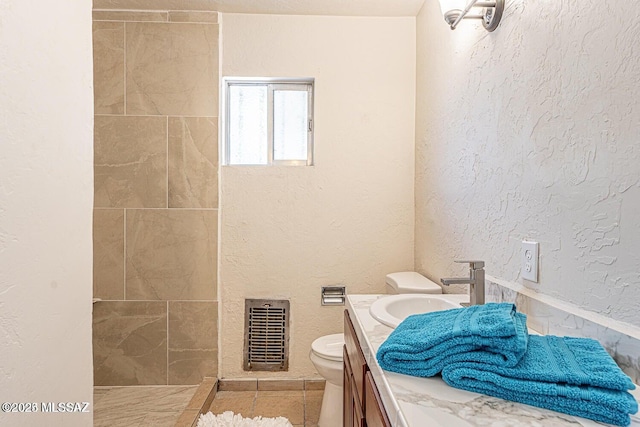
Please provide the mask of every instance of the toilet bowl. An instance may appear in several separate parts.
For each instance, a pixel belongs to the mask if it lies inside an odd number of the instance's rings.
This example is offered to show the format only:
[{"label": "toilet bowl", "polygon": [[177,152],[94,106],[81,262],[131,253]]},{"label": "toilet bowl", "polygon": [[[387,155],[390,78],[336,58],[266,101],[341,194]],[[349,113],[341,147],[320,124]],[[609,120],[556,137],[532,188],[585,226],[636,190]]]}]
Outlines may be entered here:
[{"label": "toilet bowl", "polygon": [[318,422],[318,427],[333,427],[342,425],[343,391],[343,358],[344,334],[333,334],[317,338],[312,344],[310,354],[310,358],[317,371],[326,381],[320,414]]}]

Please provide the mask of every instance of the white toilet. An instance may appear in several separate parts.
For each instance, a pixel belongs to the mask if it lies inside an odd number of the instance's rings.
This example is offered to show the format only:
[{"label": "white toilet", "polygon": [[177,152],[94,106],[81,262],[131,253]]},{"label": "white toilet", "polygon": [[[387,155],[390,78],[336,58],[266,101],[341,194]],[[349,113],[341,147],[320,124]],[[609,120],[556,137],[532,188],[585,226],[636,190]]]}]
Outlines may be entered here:
[{"label": "white toilet", "polygon": [[323,336],[313,341],[310,354],[310,358],[319,374],[326,380],[321,409],[317,427],[333,427],[342,425],[343,389],[343,359],[344,333]]},{"label": "white toilet", "polygon": [[[318,427],[334,427],[342,425],[343,392],[343,356],[344,334],[333,334],[317,338],[311,345],[310,358],[318,372],[326,381],[322,404],[318,423]],[[418,293],[427,294],[439,294],[443,292],[440,286],[416,272],[399,272],[386,275],[386,289],[388,294]]]}]

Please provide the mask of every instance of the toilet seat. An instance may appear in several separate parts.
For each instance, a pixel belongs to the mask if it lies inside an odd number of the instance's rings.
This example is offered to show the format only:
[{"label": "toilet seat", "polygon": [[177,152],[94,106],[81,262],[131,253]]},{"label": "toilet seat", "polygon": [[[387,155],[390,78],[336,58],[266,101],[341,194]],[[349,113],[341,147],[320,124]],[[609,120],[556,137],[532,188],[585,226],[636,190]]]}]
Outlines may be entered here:
[{"label": "toilet seat", "polygon": [[313,341],[311,347],[313,352],[319,357],[329,360],[340,362],[342,362],[343,358],[344,334],[340,333],[341,334],[333,334],[320,337]]}]

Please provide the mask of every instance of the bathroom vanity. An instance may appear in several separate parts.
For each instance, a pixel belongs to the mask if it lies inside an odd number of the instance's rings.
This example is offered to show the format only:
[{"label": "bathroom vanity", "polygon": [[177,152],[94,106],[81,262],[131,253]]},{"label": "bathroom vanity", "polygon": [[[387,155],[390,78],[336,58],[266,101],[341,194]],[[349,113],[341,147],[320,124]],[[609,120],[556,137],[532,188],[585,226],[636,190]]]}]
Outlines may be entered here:
[{"label": "bathroom vanity", "polygon": [[[370,305],[383,295],[349,295],[347,299],[347,307],[345,311],[344,384],[344,408],[343,415],[345,427],[387,427],[435,427],[504,426],[595,427],[603,424],[572,416],[480,394],[452,388],[438,377],[420,378],[384,371],[379,367],[375,354],[392,330],[374,319],[369,312]],[[640,427],[640,417],[638,413],[632,417],[631,427]],[[636,389],[631,393],[640,400],[640,390]]]},{"label": "bathroom vanity", "polygon": [[343,427],[390,427],[391,425],[365,358],[352,322],[348,310],[344,311],[344,336],[345,342],[343,358],[343,391],[344,395],[343,406]]}]

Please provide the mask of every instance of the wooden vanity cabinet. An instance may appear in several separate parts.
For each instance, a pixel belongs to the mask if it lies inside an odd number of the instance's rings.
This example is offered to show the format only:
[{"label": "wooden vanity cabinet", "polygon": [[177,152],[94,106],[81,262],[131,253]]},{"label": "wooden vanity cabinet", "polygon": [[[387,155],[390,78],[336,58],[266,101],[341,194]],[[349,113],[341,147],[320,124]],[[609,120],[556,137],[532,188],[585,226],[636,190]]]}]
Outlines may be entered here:
[{"label": "wooden vanity cabinet", "polygon": [[349,427],[354,426],[354,394],[352,390],[353,385],[353,377],[347,352],[346,353],[346,346],[343,351],[343,423],[343,427]]},{"label": "wooden vanity cabinet", "polygon": [[367,408],[366,417],[366,423],[367,427],[391,427],[388,417],[384,408],[378,391],[373,380],[373,376],[369,370],[366,374],[365,383],[365,407]]},{"label": "wooden vanity cabinet", "polygon": [[344,331],[345,343],[343,355],[343,377],[344,381],[343,388],[343,427],[391,427],[389,420],[380,398],[379,393],[367,365],[347,309],[344,314]]}]

